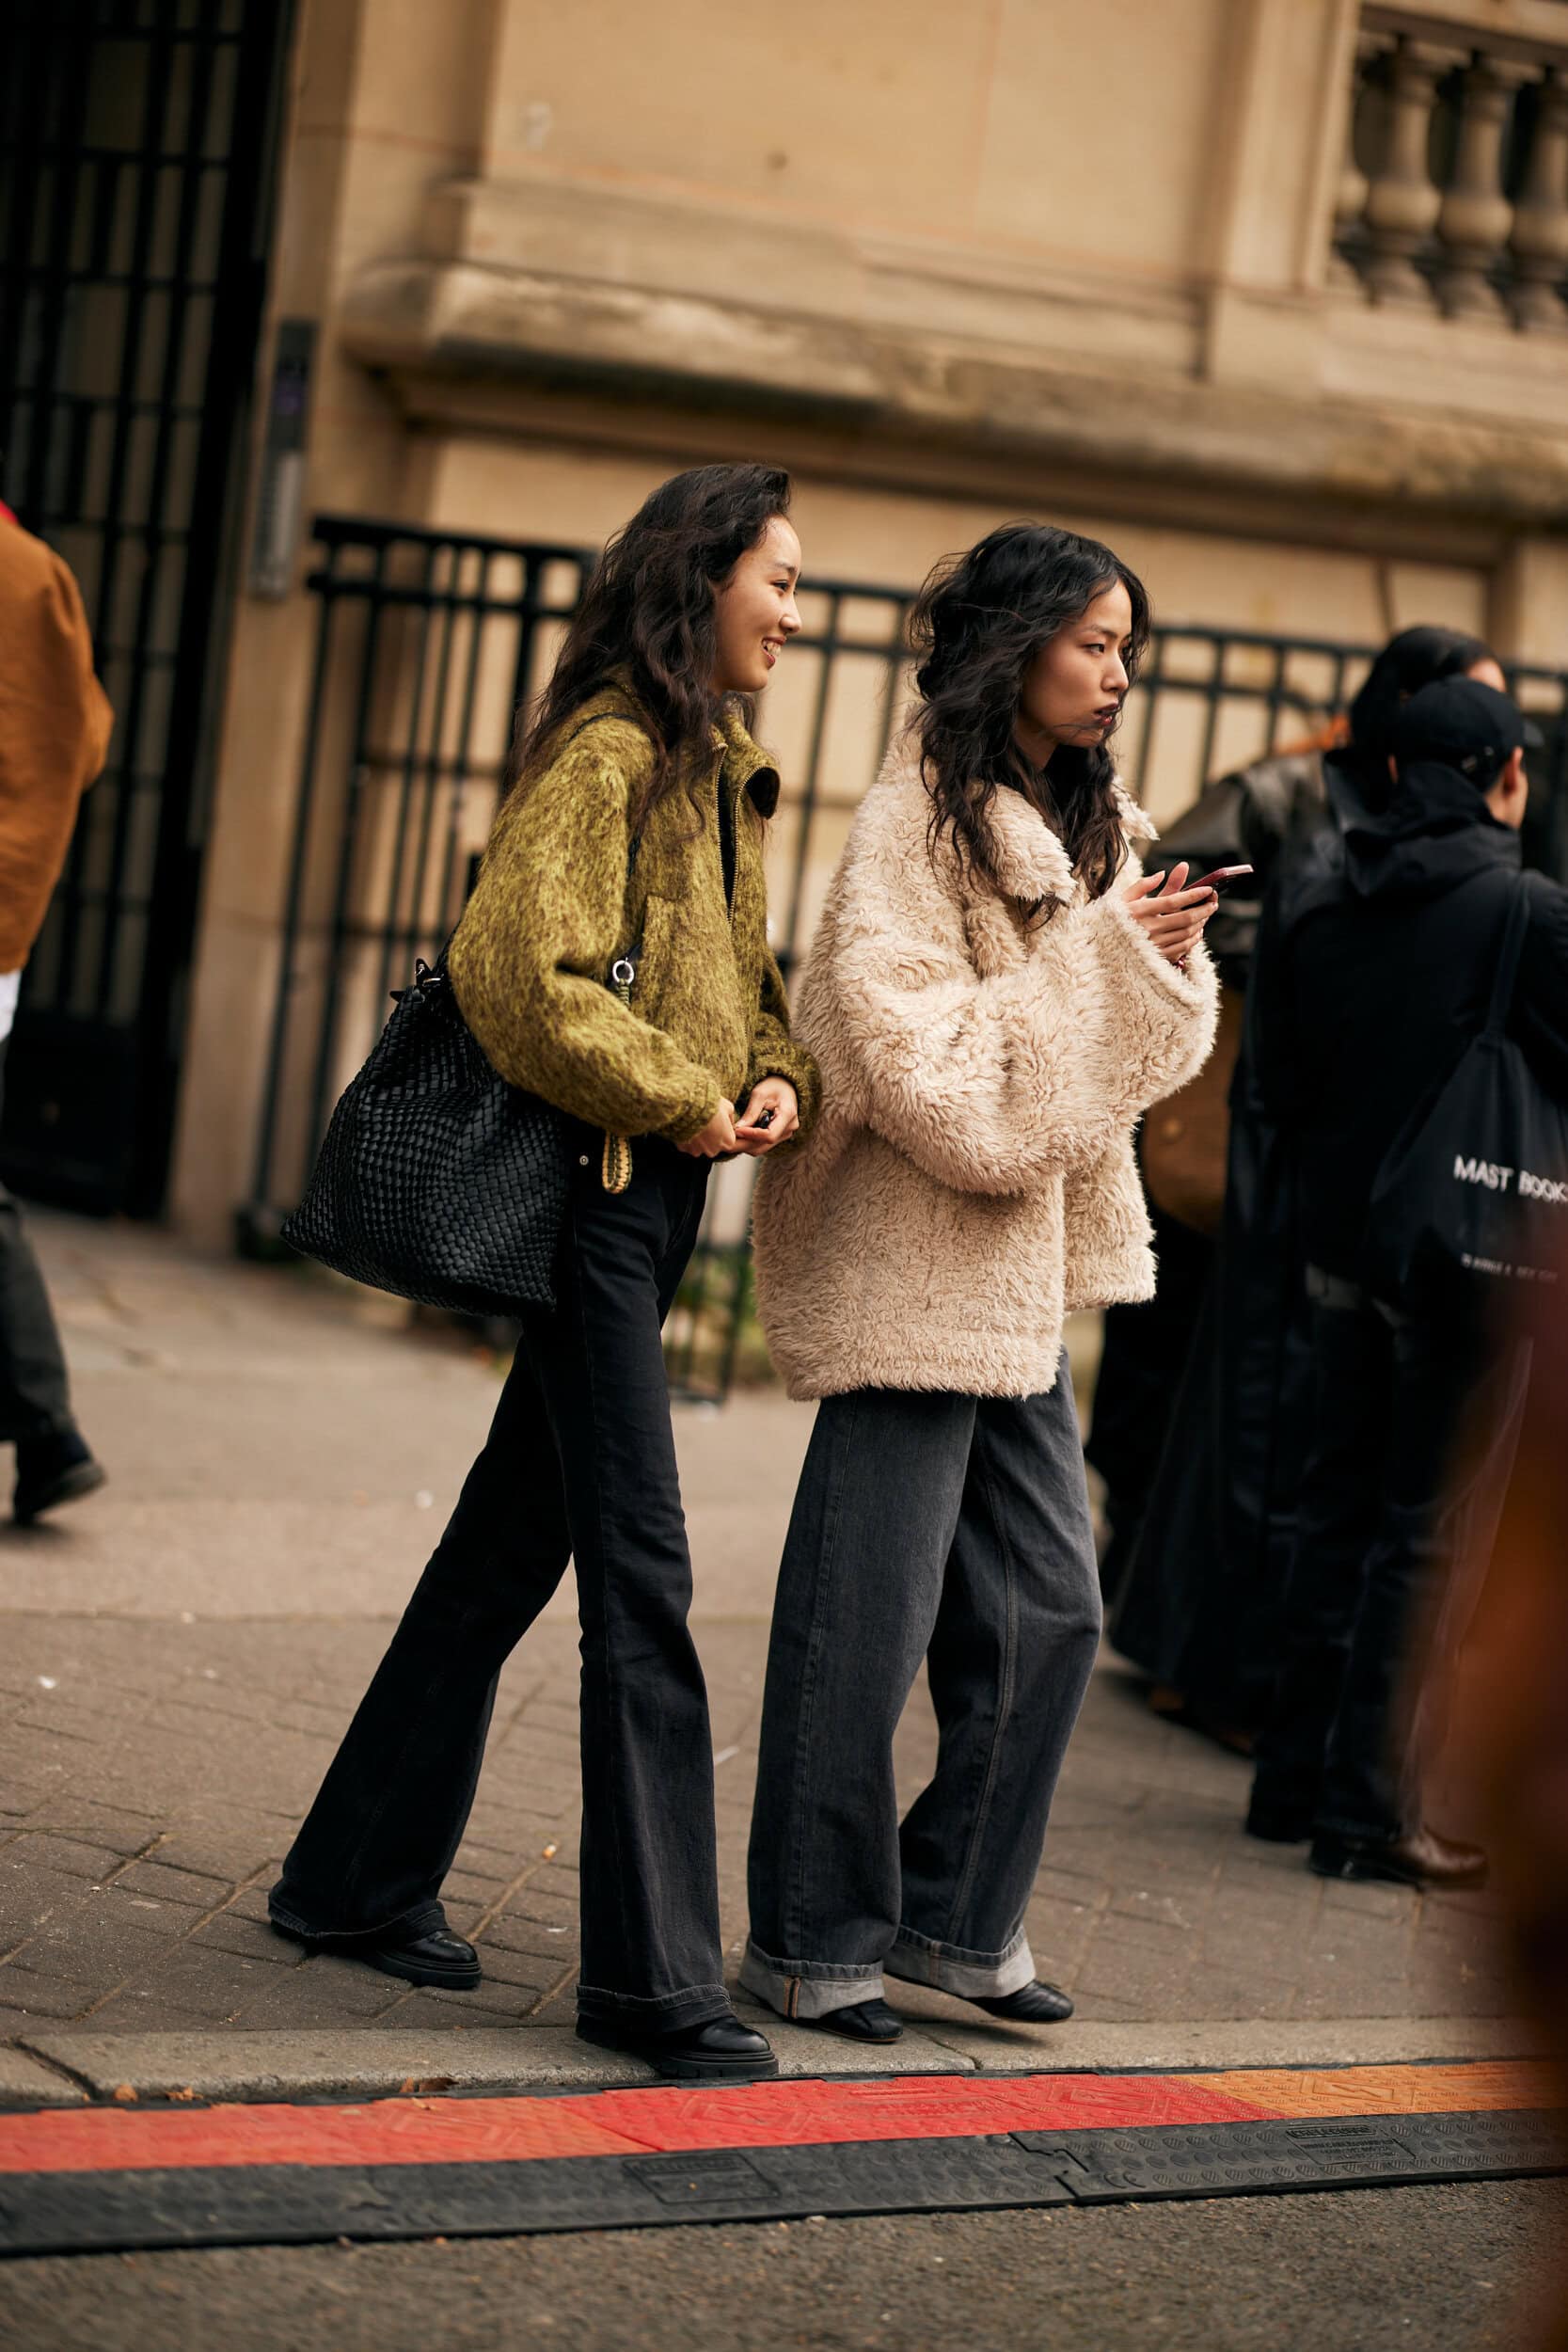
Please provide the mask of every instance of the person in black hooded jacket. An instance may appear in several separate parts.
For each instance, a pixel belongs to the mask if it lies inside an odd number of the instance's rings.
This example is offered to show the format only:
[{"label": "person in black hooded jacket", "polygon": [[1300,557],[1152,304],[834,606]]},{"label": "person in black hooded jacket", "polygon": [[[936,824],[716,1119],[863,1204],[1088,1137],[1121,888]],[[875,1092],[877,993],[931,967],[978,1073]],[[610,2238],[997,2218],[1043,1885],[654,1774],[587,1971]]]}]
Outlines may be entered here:
[{"label": "person in black hooded jacket", "polygon": [[[1521,826],[1528,796],[1521,716],[1507,696],[1474,679],[1449,678],[1416,693],[1395,723],[1392,791],[1367,793],[1264,917],[1251,979],[1258,1082],[1294,1154],[1313,1356],[1312,1425],[1286,1598],[1280,1676],[1258,1747],[1249,1831],[1280,1841],[1311,1838],[1310,1867],[1325,1875],[1451,1885],[1479,1883],[1485,1857],[1427,1828],[1392,1724],[1398,1677],[1421,1603],[1449,1553],[1451,1509],[1443,1497],[1462,1411],[1497,1445],[1517,1403],[1515,1364],[1493,1352],[1478,1317],[1409,1313],[1364,1287],[1364,1229],[1377,1174],[1401,1131],[1483,1025],[1502,931],[1519,887]],[[1568,1104],[1568,891],[1536,875],[1509,1025],[1547,1092]]]},{"label": "person in black hooded jacket", "polygon": [[[1310,1400],[1310,1356],[1295,1216],[1295,1179],[1289,1148],[1260,1096],[1251,1007],[1243,1003],[1239,1053],[1231,1082],[1223,1225],[1212,1242],[1152,1209],[1161,1278],[1155,1301],[1108,1310],[1087,1455],[1105,1481],[1111,1540],[1103,1561],[1112,1645],[1151,1677],[1150,1703],[1236,1746],[1249,1746],[1268,1704],[1277,1664],[1279,1614],[1291,1560]],[[1463,675],[1503,688],[1500,664],[1479,639],[1425,624],[1398,631],[1378,655],[1355,696],[1333,749],[1268,759],[1213,787],[1161,838],[1164,854],[1189,858],[1196,870],[1249,860],[1257,871],[1248,898],[1227,896],[1210,928],[1224,990],[1246,993],[1263,902],[1290,896],[1326,835],[1352,822],[1370,799],[1386,798],[1394,728],[1408,699],[1439,678]]]}]

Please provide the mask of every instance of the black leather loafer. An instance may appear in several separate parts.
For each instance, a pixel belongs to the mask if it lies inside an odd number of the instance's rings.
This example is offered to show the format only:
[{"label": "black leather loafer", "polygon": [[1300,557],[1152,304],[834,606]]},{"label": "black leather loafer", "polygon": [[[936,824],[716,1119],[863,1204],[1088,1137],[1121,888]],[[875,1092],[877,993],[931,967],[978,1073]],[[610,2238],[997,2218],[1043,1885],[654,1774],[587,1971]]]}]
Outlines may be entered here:
[{"label": "black leather loafer", "polygon": [[303,1947],[309,1954],[328,1954],[356,1960],[410,1983],[453,1990],[472,1990],[482,1981],[482,1967],[472,1945],[443,1929],[415,1936],[404,1936],[393,1930],[382,1938],[338,1935],[316,1936],[298,1932],[273,1920],[274,1931]]},{"label": "black leather loafer", "polygon": [[651,2031],[595,2017],[578,2017],[577,2037],[593,2045],[638,2058],[668,2079],[700,2081],[755,2081],[778,2076],[779,2061],[765,2038],[731,2015],[671,2032]]},{"label": "black leather loafer", "polygon": [[794,2021],[803,2026],[835,2033],[847,2039],[872,2043],[890,2043],[900,2038],[903,2030],[902,2021],[883,1999],[879,1997],[839,2008],[815,2018]]},{"label": "black leather loafer", "polygon": [[1009,1995],[975,1998],[973,2004],[992,2016],[1011,2022],[1056,2023],[1071,2017],[1075,2004],[1059,1987],[1037,1979]]}]

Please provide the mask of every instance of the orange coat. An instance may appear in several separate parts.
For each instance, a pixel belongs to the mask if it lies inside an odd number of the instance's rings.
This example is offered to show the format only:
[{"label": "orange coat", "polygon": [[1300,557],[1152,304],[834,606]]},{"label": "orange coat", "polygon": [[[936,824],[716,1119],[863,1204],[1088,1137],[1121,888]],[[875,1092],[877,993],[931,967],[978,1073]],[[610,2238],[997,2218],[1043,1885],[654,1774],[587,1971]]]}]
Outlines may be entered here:
[{"label": "orange coat", "polygon": [[79,590],[66,563],[12,519],[0,519],[0,975],[24,965],[41,926],[69,846],[81,796],[104,766],[114,714],[93,670],[91,641]]}]

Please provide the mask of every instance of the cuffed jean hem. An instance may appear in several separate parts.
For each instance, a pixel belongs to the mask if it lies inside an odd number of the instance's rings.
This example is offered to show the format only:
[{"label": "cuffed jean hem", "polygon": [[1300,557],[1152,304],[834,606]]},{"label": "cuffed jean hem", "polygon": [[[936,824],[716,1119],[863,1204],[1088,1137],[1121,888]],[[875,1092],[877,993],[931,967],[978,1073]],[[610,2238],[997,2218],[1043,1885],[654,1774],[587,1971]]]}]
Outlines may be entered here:
[{"label": "cuffed jean hem", "polygon": [[884,1964],[888,1975],[899,1979],[927,1985],[965,1999],[1004,1997],[1033,1982],[1037,1972],[1026,1935],[1022,1929],[1002,1952],[990,1955],[938,1943],[901,1927]]},{"label": "cuffed jean hem", "polygon": [[733,2015],[732,2003],[722,1983],[695,1985],[662,1995],[641,1996],[624,1994],[578,1982],[576,1991],[578,2017],[595,2019],[652,2035],[681,2030]]},{"label": "cuffed jean hem", "polygon": [[880,1963],[843,1964],[774,1959],[749,1940],[739,1973],[739,1984],[786,2020],[805,2023],[840,2010],[883,1996],[883,1975]]},{"label": "cuffed jean hem", "polygon": [[430,1899],[399,1915],[372,1926],[341,1927],[305,1918],[280,1897],[280,1889],[276,1886],[268,1896],[268,1918],[272,1925],[289,1934],[306,1940],[329,1939],[335,1943],[372,1943],[395,1931],[411,1939],[447,1931],[448,1923],[440,1899]]}]

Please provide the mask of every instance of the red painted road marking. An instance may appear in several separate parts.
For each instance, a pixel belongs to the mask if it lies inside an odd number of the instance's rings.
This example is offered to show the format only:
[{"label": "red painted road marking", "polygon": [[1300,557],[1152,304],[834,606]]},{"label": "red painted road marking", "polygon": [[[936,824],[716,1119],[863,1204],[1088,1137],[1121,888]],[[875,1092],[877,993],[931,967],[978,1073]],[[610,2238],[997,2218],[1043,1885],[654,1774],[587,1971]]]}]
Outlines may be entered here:
[{"label": "red painted road marking", "polygon": [[657,2086],[558,2098],[518,2097],[389,2099],[353,2106],[268,2105],[179,2108],[88,2108],[0,2117],[0,2173],[294,2165],[325,2166],[529,2161],[562,2157],[994,2135],[1025,2130],[1090,2130],[1321,2116],[1488,2110],[1548,2106],[1552,2095],[1544,2074],[1526,2063],[1153,2075],[1041,2074],[1006,2077],[893,2077],[863,2082],[782,2081],[727,2090]]},{"label": "red painted road marking", "polygon": [[1008,2077],[895,2077],[859,2082],[784,2081],[728,2091],[697,2088],[609,2090],[594,2097],[594,2115],[610,2128],[665,2150],[759,2147],[1003,2134],[1021,2130],[1095,2129],[1259,2120],[1268,2109],[1207,2087],[1191,2088],[1183,2076],[1042,2075]]},{"label": "red painted road marking", "polygon": [[643,2145],[607,2129],[566,2101],[505,2098],[497,2100],[388,2100],[359,2106],[220,2106],[206,2109],[88,2109],[0,2119],[0,2172],[112,2171],[171,2168],[299,2165],[326,2167],[513,2160],[646,2153]]}]

